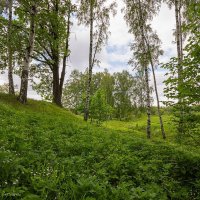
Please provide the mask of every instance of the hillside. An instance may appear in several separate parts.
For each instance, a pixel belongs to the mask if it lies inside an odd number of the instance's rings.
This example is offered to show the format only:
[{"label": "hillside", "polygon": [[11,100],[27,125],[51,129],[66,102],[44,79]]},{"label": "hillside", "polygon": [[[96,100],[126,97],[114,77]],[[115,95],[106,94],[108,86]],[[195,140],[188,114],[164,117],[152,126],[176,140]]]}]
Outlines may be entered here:
[{"label": "hillside", "polygon": [[[168,141],[164,142],[160,140],[149,141],[138,133],[140,124],[139,121],[131,127],[131,131],[126,129],[114,128],[118,122],[110,122],[106,125],[99,127],[83,122],[83,120],[69,112],[46,102],[29,100],[27,105],[23,106],[16,101],[14,97],[0,93],[0,199],[10,200],[12,199],[35,200],[44,199],[51,200],[55,199],[64,200],[79,200],[83,199],[92,200],[123,200],[140,199],[144,200],[191,199],[200,199],[200,157],[199,150],[193,150]],[[118,127],[124,125],[118,123]],[[133,128],[138,128],[135,132]]]}]

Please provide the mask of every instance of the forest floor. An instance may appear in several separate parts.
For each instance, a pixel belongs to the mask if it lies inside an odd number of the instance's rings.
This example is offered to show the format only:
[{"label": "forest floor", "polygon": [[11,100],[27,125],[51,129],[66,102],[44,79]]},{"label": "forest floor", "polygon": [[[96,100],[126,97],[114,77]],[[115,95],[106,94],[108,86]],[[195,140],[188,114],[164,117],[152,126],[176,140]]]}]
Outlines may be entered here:
[{"label": "forest floor", "polygon": [[146,121],[145,116],[130,122],[109,121],[105,123],[100,127],[85,122],[81,119],[65,109],[59,108],[50,103],[39,101],[29,100],[27,105],[22,105],[16,101],[15,97],[3,94],[0,94],[0,199],[49,200],[53,199],[68,200],[80,200],[84,199],[91,200],[131,200],[140,199],[144,200],[191,199],[200,199],[200,151],[199,147],[192,145],[192,141],[186,142],[179,144],[175,137],[170,115],[164,115],[165,126],[167,137],[166,141],[162,140],[157,116],[153,116],[152,121],[152,140],[147,140],[145,134],[145,125]]}]

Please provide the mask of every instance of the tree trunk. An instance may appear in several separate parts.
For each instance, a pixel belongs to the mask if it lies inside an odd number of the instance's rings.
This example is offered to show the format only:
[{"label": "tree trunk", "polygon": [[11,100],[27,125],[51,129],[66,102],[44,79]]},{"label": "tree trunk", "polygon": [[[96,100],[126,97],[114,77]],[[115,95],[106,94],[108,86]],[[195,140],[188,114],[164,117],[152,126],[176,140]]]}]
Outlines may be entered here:
[{"label": "tree trunk", "polygon": [[54,103],[59,106],[62,106],[61,99],[60,87],[59,82],[59,62],[57,62],[54,64],[53,71],[53,103]]},{"label": "tree trunk", "polygon": [[163,139],[166,139],[166,135],[164,129],[162,117],[160,110],[160,103],[158,93],[157,87],[157,83],[155,73],[154,66],[152,58],[151,51],[149,44],[149,43],[146,38],[147,37],[143,37],[145,38],[145,42],[147,46],[149,55],[149,58],[150,62],[153,75],[154,85],[156,95],[157,105],[158,114],[160,123],[161,131]]},{"label": "tree trunk", "polygon": [[180,110],[180,114],[179,129],[178,127],[179,133],[183,133],[183,118],[184,118],[183,114],[183,110],[182,105],[181,106],[182,100],[181,87],[183,83],[182,76],[183,66],[182,68],[183,52],[183,43],[181,25],[182,25],[181,18],[181,6],[182,6],[180,1],[176,0],[175,1],[175,9],[176,27],[176,44],[177,48],[178,64],[178,103],[181,105]]},{"label": "tree trunk", "polygon": [[90,0],[90,41],[89,58],[89,69],[88,80],[87,87],[86,98],[85,107],[84,116],[84,120],[87,121],[89,117],[89,108],[90,102],[91,88],[92,72],[92,68],[93,68],[92,64],[93,48],[93,5],[92,0]]},{"label": "tree trunk", "polygon": [[60,55],[59,50],[59,45],[58,41],[59,37],[59,30],[58,23],[55,22],[58,22],[59,8],[59,1],[57,0],[55,2],[54,9],[55,15],[56,13],[55,21],[52,22],[52,34],[55,44],[51,47],[53,62],[54,62],[52,70],[53,74],[53,103],[54,103],[59,106],[62,106],[61,99],[60,85],[59,74]]},{"label": "tree trunk", "polygon": [[[182,64],[182,38],[181,23],[181,19],[180,12],[181,6],[180,8],[179,1],[177,0],[175,0],[175,9],[176,25],[176,44],[177,48],[178,64],[178,88],[181,84],[182,82],[181,78],[182,68],[181,62]],[[178,100],[181,101],[181,99]]]},{"label": "tree trunk", "polygon": [[146,89],[146,98],[147,114],[147,130],[146,128],[147,138],[150,139],[151,137],[151,112],[150,97],[150,91],[149,82],[149,78],[148,67],[145,67],[145,73]]},{"label": "tree trunk", "polygon": [[166,139],[166,135],[164,129],[162,117],[160,110],[160,105],[158,93],[157,86],[156,78],[153,64],[152,59],[151,61],[151,66],[153,75],[154,83],[155,90],[157,102],[157,107],[158,113],[160,124],[161,131],[163,139]]},{"label": "tree trunk", "polygon": [[[150,95],[149,78],[149,76],[148,67],[146,63],[144,67],[145,74],[146,90],[146,99],[147,115],[147,130],[146,128],[147,138],[150,139],[151,137],[151,112]],[[144,23],[142,15],[141,3],[140,0],[139,1],[139,12],[140,24],[141,22],[140,26],[142,38],[143,48],[144,55],[146,53],[145,42],[144,28],[144,24],[142,23]]]},{"label": "tree trunk", "polygon": [[24,62],[22,70],[21,81],[20,93],[18,98],[21,103],[25,104],[27,101],[27,96],[28,84],[29,68],[33,51],[34,46],[35,32],[35,23],[36,7],[34,4],[31,8],[30,15],[30,26],[29,39],[29,43],[26,49],[25,55]]},{"label": "tree trunk", "polygon": [[12,31],[12,14],[13,0],[9,0],[9,14],[8,31],[8,73],[9,89],[9,94],[15,94],[14,88],[13,73],[13,62],[12,45],[11,39]]},{"label": "tree trunk", "polygon": [[63,59],[63,66],[61,74],[60,83],[60,90],[61,100],[62,98],[63,86],[65,77],[66,65],[67,59],[69,55],[69,44],[70,28],[70,20],[71,8],[69,8],[68,12],[67,29],[67,33],[66,44],[65,51]]}]

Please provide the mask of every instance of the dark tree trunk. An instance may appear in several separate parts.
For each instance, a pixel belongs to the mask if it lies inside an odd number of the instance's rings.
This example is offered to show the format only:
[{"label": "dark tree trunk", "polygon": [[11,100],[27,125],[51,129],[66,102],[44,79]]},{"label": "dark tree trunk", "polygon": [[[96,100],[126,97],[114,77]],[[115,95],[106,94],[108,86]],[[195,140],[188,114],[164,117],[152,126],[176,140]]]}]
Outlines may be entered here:
[{"label": "dark tree trunk", "polygon": [[92,67],[93,62],[92,58],[93,54],[93,7],[92,0],[90,0],[90,41],[89,58],[89,67],[88,80],[87,87],[86,98],[85,107],[84,116],[84,120],[87,121],[89,117],[89,108],[90,102],[91,88],[92,72],[93,65]]},{"label": "dark tree trunk", "polygon": [[13,73],[13,58],[11,38],[12,32],[11,33],[12,25],[12,14],[13,0],[9,0],[9,14],[8,31],[8,73],[9,89],[9,94],[15,94],[14,88]]},{"label": "dark tree trunk", "polygon": [[60,92],[61,98],[62,100],[63,86],[65,77],[66,69],[66,65],[67,59],[69,55],[69,44],[70,28],[70,19],[71,9],[69,4],[68,16],[67,25],[67,36],[66,40],[65,53],[63,59],[63,66],[61,74],[60,83]]},{"label": "dark tree trunk", "polygon": [[28,84],[29,68],[33,51],[34,46],[35,32],[35,20],[36,10],[36,6],[33,5],[31,8],[30,15],[30,26],[29,39],[29,43],[27,48],[26,49],[25,55],[24,62],[22,70],[21,81],[20,93],[18,98],[21,103],[25,104],[27,101],[27,96]]},{"label": "dark tree trunk", "polygon": [[60,87],[59,82],[59,62],[55,64],[53,68],[53,103],[54,103],[59,106],[62,106],[61,99]]},{"label": "dark tree trunk", "polygon": [[60,1],[56,0],[54,6],[54,11],[56,15],[55,21],[52,21],[52,35],[55,43],[51,46],[52,56],[53,62],[54,62],[52,70],[53,76],[53,103],[54,103],[59,106],[62,106],[61,99],[60,85],[59,72],[60,57],[59,50],[59,42],[58,44],[59,34],[58,20],[59,10],[59,2]]}]

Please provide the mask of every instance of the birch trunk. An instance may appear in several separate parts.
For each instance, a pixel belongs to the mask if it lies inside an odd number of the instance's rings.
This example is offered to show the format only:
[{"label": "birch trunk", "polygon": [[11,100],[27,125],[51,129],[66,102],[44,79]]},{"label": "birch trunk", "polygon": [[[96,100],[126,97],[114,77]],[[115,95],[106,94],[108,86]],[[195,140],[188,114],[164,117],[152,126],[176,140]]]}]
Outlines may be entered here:
[{"label": "birch trunk", "polygon": [[87,121],[89,117],[89,110],[90,102],[91,88],[92,72],[92,68],[93,68],[92,64],[93,48],[93,7],[92,0],[90,0],[90,40],[89,57],[89,68],[88,79],[86,95],[85,109],[84,114],[84,120]]},{"label": "birch trunk", "polygon": [[180,110],[180,114],[179,129],[178,127],[179,133],[183,133],[183,120],[184,116],[183,115],[183,109],[181,104],[182,102],[181,86],[183,83],[182,76],[183,66],[182,68],[183,52],[183,45],[182,32],[181,28],[182,30],[181,12],[181,8],[182,6],[180,1],[176,0],[175,1],[175,9],[176,27],[176,44],[177,48],[178,64],[178,99],[179,104],[181,105]]},{"label": "birch trunk", "polygon": [[147,138],[150,139],[151,137],[151,112],[150,97],[150,91],[149,82],[149,78],[148,67],[145,67],[145,73],[146,89],[146,98],[147,114],[147,130],[146,128]]},{"label": "birch trunk", "polygon": [[12,14],[13,0],[9,0],[9,13],[8,30],[8,73],[9,89],[9,94],[15,94],[14,88],[13,73],[13,57],[12,48],[11,39],[12,31],[11,33],[12,27]]},{"label": "birch trunk", "polygon": [[159,118],[161,131],[163,139],[166,139],[166,135],[164,129],[162,117],[160,110],[160,103],[158,94],[157,85],[156,77],[154,67],[152,58],[149,45],[148,41],[146,39],[146,42],[148,49],[150,61],[152,71],[153,75],[154,85],[156,95],[157,105],[158,114]]},{"label": "birch trunk", "polygon": [[161,131],[163,139],[166,139],[166,135],[164,129],[162,117],[160,110],[160,104],[158,92],[157,88],[157,84],[155,72],[154,67],[153,61],[151,53],[151,49],[150,48],[149,43],[145,36],[144,35],[145,42],[147,46],[148,50],[149,58],[150,62],[153,75],[154,85],[156,95],[157,105],[158,114],[160,123]]},{"label": "birch trunk", "polygon": [[29,39],[29,43],[26,49],[25,55],[24,62],[22,70],[21,80],[21,84],[19,98],[18,98],[21,103],[25,104],[27,101],[27,97],[28,83],[29,69],[32,55],[34,46],[35,32],[35,23],[36,7],[34,4],[31,8],[30,19],[30,26]]},{"label": "birch trunk", "polygon": [[162,117],[160,110],[160,105],[158,93],[157,87],[157,83],[155,74],[154,67],[151,59],[151,65],[153,76],[154,82],[155,94],[156,92],[157,106],[158,114],[159,118],[161,131],[163,139],[166,139],[166,134],[165,134],[163,122]]},{"label": "birch trunk", "polygon": [[182,59],[182,38],[181,23],[181,19],[180,12],[181,6],[180,8],[179,1],[177,0],[175,0],[175,9],[176,25],[176,44],[177,48],[178,64],[178,77],[179,87],[182,81],[181,81],[182,65],[181,67]]},{"label": "birch trunk", "polygon": [[[149,75],[147,63],[144,67],[143,65],[145,73],[146,90],[146,98],[147,120],[147,130],[146,128],[147,138],[150,139],[151,137],[151,111],[150,96],[150,92],[149,79]],[[139,12],[140,24],[140,28],[142,37],[143,49],[144,54],[146,53],[145,42],[144,28],[144,24],[142,23],[144,23],[142,15],[141,3],[140,0],[139,1]]]}]

